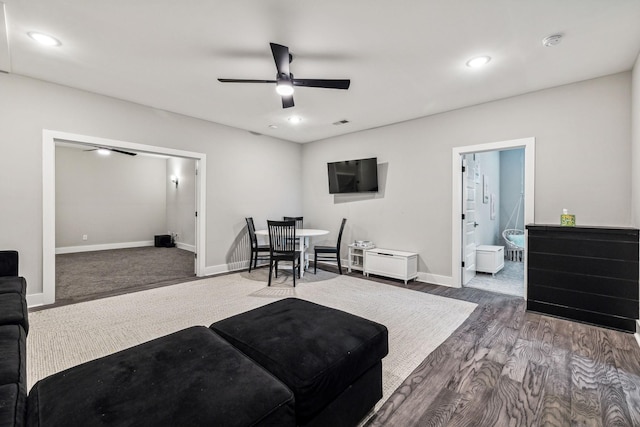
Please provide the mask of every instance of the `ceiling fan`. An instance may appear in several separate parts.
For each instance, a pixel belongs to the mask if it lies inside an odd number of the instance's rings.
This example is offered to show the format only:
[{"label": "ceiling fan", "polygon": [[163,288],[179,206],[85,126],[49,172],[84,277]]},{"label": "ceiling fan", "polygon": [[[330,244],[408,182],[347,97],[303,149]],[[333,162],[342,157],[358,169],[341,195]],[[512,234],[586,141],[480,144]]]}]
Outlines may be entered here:
[{"label": "ceiling fan", "polygon": [[336,89],[348,89],[350,85],[350,80],[346,79],[296,79],[290,72],[289,66],[293,58],[289,51],[288,47],[270,42],[271,49],[277,70],[276,80],[231,79],[218,78],[218,81],[225,83],[275,83],[277,93],[281,95],[283,108],[289,108],[294,106],[293,96],[294,86]]},{"label": "ceiling fan", "polygon": [[106,150],[114,152],[131,156],[135,156],[138,154],[137,153],[125,151],[113,148],[105,147],[97,147],[92,149],[84,150],[85,151],[94,151],[98,150],[98,151],[102,150]]}]

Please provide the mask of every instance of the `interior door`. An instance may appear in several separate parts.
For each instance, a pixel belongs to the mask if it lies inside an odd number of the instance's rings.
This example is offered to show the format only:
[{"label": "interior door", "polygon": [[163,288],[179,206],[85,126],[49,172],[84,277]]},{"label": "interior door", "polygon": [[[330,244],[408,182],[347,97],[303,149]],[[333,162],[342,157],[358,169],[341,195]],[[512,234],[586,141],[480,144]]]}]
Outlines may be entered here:
[{"label": "interior door", "polygon": [[462,230],[462,258],[463,262],[462,269],[462,285],[466,285],[476,274],[476,244],[475,231],[477,226],[475,210],[476,202],[476,183],[475,162],[472,155],[467,154],[462,156],[462,172],[463,176],[462,182],[463,188],[461,224]]}]

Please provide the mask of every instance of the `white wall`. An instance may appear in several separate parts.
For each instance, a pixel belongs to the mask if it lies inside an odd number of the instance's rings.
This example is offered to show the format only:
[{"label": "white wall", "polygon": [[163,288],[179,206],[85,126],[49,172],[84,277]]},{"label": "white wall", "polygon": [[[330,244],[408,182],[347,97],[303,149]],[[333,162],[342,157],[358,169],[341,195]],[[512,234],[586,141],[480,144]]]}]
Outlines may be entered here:
[{"label": "white wall", "polygon": [[[166,162],[166,175],[165,182],[167,206],[166,215],[166,220],[167,232],[171,234],[177,234],[176,241],[178,247],[190,250],[195,251],[195,223],[196,189],[195,171],[196,163],[194,159],[170,158]],[[177,177],[178,181],[177,186],[169,180],[173,176]]]},{"label": "white wall", "polygon": [[42,204],[43,200],[42,165],[42,134],[45,129],[202,153],[207,154],[207,173],[206,264],[208,272],[223,271],[249,255],[237,249],[245,233],[245,216],[255,216],[259,228],[269,218],[281,217],[284,213],[301,211],[301,145],[249,133],[221,125],[17,75],[0,73],[0,170],[1,224],[0,247],[20,251],[20,272],[28,281],[27,294],[42,293]]},{"label": "white wall", "polygon": [[634,227],[640,227],[640,54],[635,63],[632,74],[632,103],[631,107],[632,115],[631,123],[632,159],[631,177],[632,189],[632,223]]},{"label": "white wall", "polygon": [[[524,190],[524,149],[514,149],[512,150],[505,150],[500,152],[500,177],[501,181],[500,192],[500,234],[505,228],[524,230],[524,202],[521,195]],[[520,203],[520,209],[518,214],[518,203]]]},{"label": "white wall", "polygon": [[[164,159],[140,156],[131,156],[114,153],[108,156],[101,156],[95,151],[62,147],[56,147],[56,248],[63,248],[95,245],[116,244],[153,241],[153,235],[166,233],[166,194],[165,187],[166,163]],[[88,236],[86,241],[82,240],[83,234]]]},{"label": "white wall", "polygon": [[[452,181],[451,158],[453,147],[532,137],[536,137],[535,219],[537,223],[558,223],[560,210],[565,207],[577,215],[578,224],[624,226],[630,225],[631,163],[630,127],[631,72],[618,74],[510,98],[376,129],[346,135],[303,145],[303,208],[305,216],[317,228],[333,227],[343,216],[349,219],[345,233],[345,243],[355,239],[371,240],[381,247],[419,252],[419,271],[451,278]],[[378,156],[381,173],[381,192],[375,197],[338,198],[328,194],[326,162],[338,160]]]},{"label": "white wall", "polygon": [[[476,183],[476,192],[477,198],[476,205],[476,221],[479,225],[476,230],[476,245],[494,245],[499,244],[499,216],[500,196],[500,158],[499,151],[491,151],[493,152],[476,153],[475,157],[480,166],[480,182]],[[483,191],[483,179],[488,179],[488,194],[495,194],[496,214],[494,219],[490,219],[490,197],[488,202],[484,204]]]}]

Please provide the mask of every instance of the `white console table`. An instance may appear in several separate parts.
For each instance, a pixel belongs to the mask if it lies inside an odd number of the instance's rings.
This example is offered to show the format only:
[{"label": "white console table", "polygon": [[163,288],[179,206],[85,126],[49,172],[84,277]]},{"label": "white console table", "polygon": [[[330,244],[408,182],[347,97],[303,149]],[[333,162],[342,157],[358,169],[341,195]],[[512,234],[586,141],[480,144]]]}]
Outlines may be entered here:
[{"label": "white console table", "polygon": [[415,279],[418,275],[417,270],[418,253],[414,253],[394,250],[376,248],[364,251],[364,275],[374,274],[387,277],[403,280],[406,285],[409,280]]}]

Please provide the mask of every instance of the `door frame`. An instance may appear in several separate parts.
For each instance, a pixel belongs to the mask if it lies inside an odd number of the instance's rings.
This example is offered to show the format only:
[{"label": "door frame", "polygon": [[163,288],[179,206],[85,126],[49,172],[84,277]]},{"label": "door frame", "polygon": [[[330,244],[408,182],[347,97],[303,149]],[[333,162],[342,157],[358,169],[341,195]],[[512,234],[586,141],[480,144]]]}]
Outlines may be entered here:
[{"label": "door frame", "polygon": [[201,277],[205,275],[206,248],[206,187],[206,154],[162,147],[63,132],[44,129],[43,134],[43,243],[43,268],[42,287],[43,291],[41,299],[36,297],[34,303],[45,304],[51,304],[55,302],[55,171],[55,151],[57,142],[67,142],[164,155],[168,156],[190,158],[196,160],[198,172],[196,176],[196,186],[197,190],[196,205],[197,216],[196,221],[196,276]]},{"label": "door frame", "polygon": [[[526,138],[457,147],[452,148],[452,287],[462,287],[462,251],[461,220],[462,198],[462,155],[466,154],[524,148],[524,187],[525,191],[524,198],[524,225],[534,223],[534,212],[535,162],[535,137]],[[526,298],[527,274],[526,276],[527,260],[525,255],[524,260],[525,274],[524,279],[525,293],[524,297]]]}]

